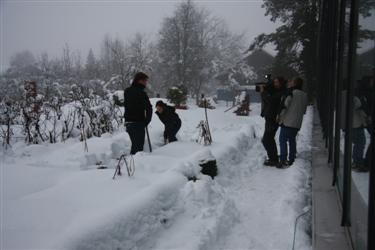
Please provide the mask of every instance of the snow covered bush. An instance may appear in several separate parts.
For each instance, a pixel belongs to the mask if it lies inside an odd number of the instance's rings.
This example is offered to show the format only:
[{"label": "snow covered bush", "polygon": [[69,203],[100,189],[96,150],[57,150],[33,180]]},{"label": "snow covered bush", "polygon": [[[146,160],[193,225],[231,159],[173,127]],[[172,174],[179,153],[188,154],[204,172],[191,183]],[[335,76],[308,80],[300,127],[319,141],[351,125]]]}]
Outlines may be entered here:
[{"label": "snow covered bush", "polygon": [[20,112],[19,105],[15,104],[10,101],[3,100],[0,104],[0,138],[2,138],[3,144],[4,147],[8,147],[10,145],[13,134],[14,136],[12,125],[13,125],[17,122],[16,119],[20,116]]},{"label": "snow covered bush", "polygon": [[174,86],[169,89],[167,93],[167,97],[168,101],[174,104],[176,108],[185,108],[187,107],[183,105],[186,104],[187,96],[187,89],[182,86],[177,86],[179,87]]},{"label": "snow covered bush", "polygon": [[213,98],[206,98],[204,97],[200,99],[198,105],[200,108],[215,109],[216,107],[214,105],[215,102]]},{"label": "snow covered bush", "polygon": [[61,93],[61,87],[58,83],[54,83],[49,86],[46,96],[37,93],[35,82],[26,83],[20,100],[10,100],[3,98],[0,103],[0,137],[4,146],[10,145],[14,134],[13,129],[15,125],[20,125],[22,129],[18,131],[17,138],[23,138],[27,144],[54,143],[64,141],[69,138],[78,138],[82,141],[94,136],[99,137],[105,133],[112,133],[120,128],[123,122],[123,113],[122,109],[114,105],[111,93],[103,88],[103,82],[99,81],[87,81],[80,84],[73,84],[70,88],[69,94],[65,96]]}]

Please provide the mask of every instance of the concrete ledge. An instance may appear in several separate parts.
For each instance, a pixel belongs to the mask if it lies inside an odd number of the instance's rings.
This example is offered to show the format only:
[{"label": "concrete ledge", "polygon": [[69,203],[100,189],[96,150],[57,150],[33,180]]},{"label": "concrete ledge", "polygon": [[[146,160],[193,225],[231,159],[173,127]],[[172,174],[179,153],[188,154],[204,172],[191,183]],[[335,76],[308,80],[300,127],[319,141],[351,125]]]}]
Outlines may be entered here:
[{"label": "concrete ledge", "polygon": [[341,208],[338,195],[336,188],[331,185],[332,181],[332,170],[327,163],[328,156],[323,137],[317,112],[315,112],[314,118],[312,164],[312,196],[313,218],[313,250],[352,250],[351,242],[349,238],[345,227],[341,227]]}]

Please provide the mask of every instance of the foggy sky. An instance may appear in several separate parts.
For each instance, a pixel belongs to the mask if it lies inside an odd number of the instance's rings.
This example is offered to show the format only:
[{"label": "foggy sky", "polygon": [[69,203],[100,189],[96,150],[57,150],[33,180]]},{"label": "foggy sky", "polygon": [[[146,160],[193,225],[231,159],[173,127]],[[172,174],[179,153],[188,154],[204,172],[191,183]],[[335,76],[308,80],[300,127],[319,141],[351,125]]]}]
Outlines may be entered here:
[{"label": "foggy sky", "polygon": [[[8,66],[9,59],[14,53],[27,49],[37,56],[46,51],[51,58],[61,55],[64,44],[68,43],[72,51],[80,51],[83,63],[86,58],[89,49],[93,47],[95,55],[99,55],[101,42],[106,34],[125,39],[130,38],[137,32],[150,35],[150,40],[154,40],[164,17],[172,15],[174,8],[179,1],[161,0],[134,1],[120,0],[82,0],[0,0],[0,19],[1,46],[0,55],[2,71]],[[261,8],[262,1],[241,0],[229,1],[196,0],[195,2],[211,11],[213,15],[221,17],[226,21],[231,31],[240,33],[245,32],[249,44],[256,35],[264,32],[273,32],[277,25],[269,21],[269,17],[264,16],[265,10]]]}]

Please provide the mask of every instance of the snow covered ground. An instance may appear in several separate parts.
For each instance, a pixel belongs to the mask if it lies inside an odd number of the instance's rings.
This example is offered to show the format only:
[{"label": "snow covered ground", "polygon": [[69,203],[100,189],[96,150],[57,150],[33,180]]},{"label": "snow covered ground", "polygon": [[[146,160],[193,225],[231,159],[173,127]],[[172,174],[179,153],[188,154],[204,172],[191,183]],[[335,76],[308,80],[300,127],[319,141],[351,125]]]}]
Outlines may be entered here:
[{"label": "snow covered ground", "polygon": [[[259,105],[252,105],[251,117],[238,117],[229,112],[223,113],[227,107],[219,105],[217,109],[209,111],[210,125],[214,142],[210,147],[195,143],[198,122],[204,118],[204,110],[191,105],[189,111],[177,110],[183,122],[178,142],[163,146],[162,133],[164,128],[155,115],[149,128],[154,151],[135,155],[136,172],[132,178],[125,176],[112,180],[117,157],[130,149],[129,139],[124,131],[88,140],[88,153],[84,152],[82,143],[72,138],[64,143],[26,146],[20,142],[14,145],[11,150],[1,153],[1,192],[2,228],[1,249],[238,249],[271,250],[292,249],[295,218],[309,208],[310,190],[312,107],[308,110],[298,140],[298,158],[292,167],[283,170],[262,166],[265,156],[261,141],[263,130],[263,121],[259,116]],[[295,249],[311,249],[309,214],[298,223]],[[199,161],[208,158],[216,158],[220,175],[214,180],[199,173]],[[103,170],[96,169],[99,162],[110,168]],[[188,181],[187,176],[197,175],[198,181]]]}]

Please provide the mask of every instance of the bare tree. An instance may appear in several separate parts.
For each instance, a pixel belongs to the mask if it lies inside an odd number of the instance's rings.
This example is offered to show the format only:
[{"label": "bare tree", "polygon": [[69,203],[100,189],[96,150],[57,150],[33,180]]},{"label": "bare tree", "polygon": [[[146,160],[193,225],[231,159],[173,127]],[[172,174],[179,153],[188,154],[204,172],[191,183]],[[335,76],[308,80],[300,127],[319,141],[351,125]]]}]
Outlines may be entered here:
[{"label": "bare tree", "polygon": [[107,76],[109,80],[107,85],[112,85],[111,88],[118,89],[123,89],[127,87],[131,81],[134,74],[138,71],[151,71],[151,45],[147,40],[144,35],[137,33],[135,37],[126,43],[118,38],[114,39],[108,36],[105,37],[102,48],[102,56],[101,60],[103,67],[107,73]]},{"label": "bare tree", "polygon": [[103,60],[106,70],[110,72],[108,75],[111,77],[117,77],[120,81],[120,86],[115,86],[119,89],[123,89],[127,86],[130,81],[131,77],[131,65],[129,62],[129,57],[126,52],[126,46],[124,42],[118,38],[113,39],[108,36],[106,36],[103,42]]},{"label": "bare tree", "polygon": [[70,77],[72,73],[73,63],[72,55],[70,49],[69,45],[66,43],[63,48],[62,64],[63,70],[64,73],[66,77]]},{"label": "bare tree", "polygon": [[130,40],[129,45],[127,48],[130,54],[130,62],[133,68],[133,72],[140,71],[144,71],[146,72],[151,71],[152,51],[152,47],[151,43],[147,40],[146,36],[140,33],[137,33],[134,37],[134,38]]},{"label": "bare tree", "polygon": [[192,95],[198,98],[203,87],[210,83],[218,72],[225,67],[228,67],[240,58],[240,54],[242,39],[242,35],[234,35],[229,32],[223,20],[212,16],[206,9],[201,8],[189,0],[178,5],[172,17],[165,18],[160,32],[160,37],[158,45],[160,67],[165,83],[165,87],[169,87],[175,85],[182,85],[186,87]]}]

